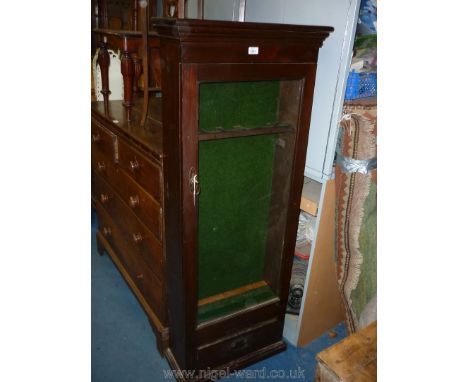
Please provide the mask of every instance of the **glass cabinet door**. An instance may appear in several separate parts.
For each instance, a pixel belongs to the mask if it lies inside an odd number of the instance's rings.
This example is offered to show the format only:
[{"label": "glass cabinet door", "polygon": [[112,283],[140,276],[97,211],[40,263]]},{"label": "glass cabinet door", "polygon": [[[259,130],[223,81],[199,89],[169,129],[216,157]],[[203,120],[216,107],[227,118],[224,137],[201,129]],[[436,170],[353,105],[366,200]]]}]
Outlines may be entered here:
[{"label": "glass cabinet door", "polygon": [[302,80],[267,80],[261,81],[200,82],[198,88],[198,173],[194,187],[198,200],[197,237],[198,247],[198,323],[205,322],[264,303],[278,297],[280,289],[281,267],[289,197],[289,192],[302,86]]}]

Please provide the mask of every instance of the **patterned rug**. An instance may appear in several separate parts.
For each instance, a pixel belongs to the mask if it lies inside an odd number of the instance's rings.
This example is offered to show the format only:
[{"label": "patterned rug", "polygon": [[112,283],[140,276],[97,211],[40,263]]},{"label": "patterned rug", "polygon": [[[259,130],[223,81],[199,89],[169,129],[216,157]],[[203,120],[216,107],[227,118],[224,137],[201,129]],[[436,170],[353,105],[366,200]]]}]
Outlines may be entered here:
[{"label": "patterned rug", "polygon": [[377,208],[377,169],[371,170],[366,173],[364,164],[377,157],[376,138],[377,129],[376,116],[377,112],[376,105],[360,105],[356,101],[350,104],[345,104],[344,115],[341,125],[342,130],[338,147],[338,157],[343,158],[336,167],[336,184],[337,200],[336,221],[337,232],[336,258],[339,289],[344,303],[347,321],[348,332],[352,333],[366,326],[376,319],[377,282],[376,224]]}]

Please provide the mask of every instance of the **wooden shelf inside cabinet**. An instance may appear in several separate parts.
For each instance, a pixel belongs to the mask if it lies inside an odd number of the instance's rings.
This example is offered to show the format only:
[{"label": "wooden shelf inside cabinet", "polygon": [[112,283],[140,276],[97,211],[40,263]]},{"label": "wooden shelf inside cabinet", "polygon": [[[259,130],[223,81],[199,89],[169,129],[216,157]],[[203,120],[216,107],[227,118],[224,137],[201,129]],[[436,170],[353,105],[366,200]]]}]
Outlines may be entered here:
[{"label": "wooden shelf inside cabinet", "polygon": [[289,125],[281,124],[276,124],[272,126],[253,128],[247,128],[227,130],[223,130],[211,132],[200,132],[198,135],[200,141],[209,140],[228,138],[242,137],[264,135],[276,134],[281,133],[292,133],[295,131],[293,127]]},{"label": "wooden shelf inside cabinet", "polygon": [[307,177],[304,177],[304,182],[301,199],[300,208],[301,210],[310,214],[317,217],[318,211],[318,207],[320,199],[322,184]]}]

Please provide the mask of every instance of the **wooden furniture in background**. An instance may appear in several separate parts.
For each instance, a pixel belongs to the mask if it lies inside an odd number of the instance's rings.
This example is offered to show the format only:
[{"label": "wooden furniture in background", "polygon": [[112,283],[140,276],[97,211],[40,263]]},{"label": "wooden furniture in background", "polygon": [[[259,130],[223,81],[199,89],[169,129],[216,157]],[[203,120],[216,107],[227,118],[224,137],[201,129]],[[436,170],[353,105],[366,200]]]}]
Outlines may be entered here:
[{"label": "wooden furniture in background", "polygon": [[[93,32],[97,37],[100,49],[98,63],[101,69],[102,85],[102,93],[104,97],[104,106],[108,105],[109,99],[109,81],[108,76],[109,58],[108,47],[122,52],[121,63],[121,72],[123,77],[124,91],[124,104],[126,111],[126,117],[128,121],[132,120],[132,109],[134,104],[134,100],[139,94],[139,81],[142,71],[142,66],[139,52],[142,47],[142,33],[139,31],[118,31],[103,29],[95,29]],[[159,91],[161,86],[160,51],[159,46],[160,42],[155,33],[150,31],[148,42],[149,55],[150,59],[149,65],[150,91]]]},{"label": "wooden furniture in background", "polygon": [[[131,53],[141,45],[141,34],[136,31],[111,31],[100,29],[96,32],[104,49],[100,62],[104,80],[106,76],[106,45],[122,47],[125,61],[122,65],[125,87],[125,102],[104,100],[92,104],[92,161],[94,177],[93,197],[98,212],[99,226],[97,235],[99,250],[108,252],[144,309],[155,332],[159,349],[167,358],[172,368],[177,370],[228,369],[240,368],[285,349],[282,335],[297,228],[318,51],[333,28],[173,19],[156,19],[148,40],[164,62],[161,71],[161,97],[150,97],[149,117],[144,127],[138,125],[142,98],[133,97]],[[220,215],[209,207],[221,190],[226,198],[235,192],[249,208],[239,203]],[[219,239],[216,232],[230,226],[231,222],[249,228],[236,230]],[[238,238],[256,236],[240,244],[243,249],[233,254],[228,253]],[[215,243],[221,250],[205,249]],[[258,184],[251,183],[250,179],[264,179]],[[234,174],[223,178],[223,173],[229,170]],[[199,374],[195,380],[204,380],[208,377]],[[259,116],[261,107],[268,118]],[[231,125],[224,119],[229,113]],[[246,154],[255,160],[245,161]],[[258,199],[250,200],[251,195],[258,195]]]},{"label": "wooden furniture in background", "polygon": [[370,382],[377,381],[377,320],[371,324],[318,354],[317,357],[316,382]]},{"label": "wooden furniture in background", "polygon": [[[117,0],[92,0],[91,4],[92,20],[92,25],[96,28],[126,30],[132,30],[134,31],[141,30],[139,15],[139,0],[130,0],[126,2]],[[187,0],[148,0],[149,17],[186,18],[186,6]],[[196,0],[196,10],[198,19],[204,19],[204,0]],[[243,21],[245,10],[245,0],[240,0],[239,7],[239,21]]]}]

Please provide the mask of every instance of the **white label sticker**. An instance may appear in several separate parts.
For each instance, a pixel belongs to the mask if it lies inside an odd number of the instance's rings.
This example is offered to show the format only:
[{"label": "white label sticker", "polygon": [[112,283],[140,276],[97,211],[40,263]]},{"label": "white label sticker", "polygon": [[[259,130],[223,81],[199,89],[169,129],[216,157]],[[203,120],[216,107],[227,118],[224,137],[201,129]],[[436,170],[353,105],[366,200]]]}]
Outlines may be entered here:
[{"label": "white label sticker", "polygon": [[258,55],[259,51],[259,48],[257,47],[249,47],[248,50],[248,54],[251,55]]}]

